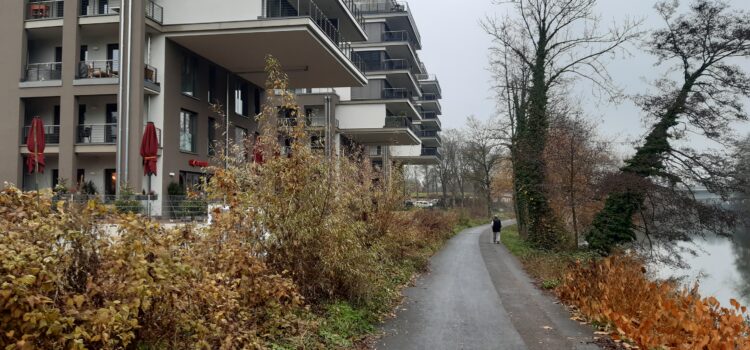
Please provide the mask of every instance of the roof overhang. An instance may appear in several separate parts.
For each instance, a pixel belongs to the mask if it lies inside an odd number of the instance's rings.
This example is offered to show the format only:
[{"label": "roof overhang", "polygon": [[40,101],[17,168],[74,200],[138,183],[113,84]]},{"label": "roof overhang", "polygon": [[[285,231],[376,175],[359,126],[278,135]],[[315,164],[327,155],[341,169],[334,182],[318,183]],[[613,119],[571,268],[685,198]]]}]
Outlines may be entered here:
[{"label": "roof overhang", "polygon": [[416,134],[408,128],[404,127],[402,128],[373,128],[351,129],[342,129],[342,133],[346,135],[350,138],[361,144],[368,145],[419,145],[420,141]]},{"label": "roof overhang", "polygon": [[264,71],[266,56],[271,55],[278,59],[288,76],[291,88],[314,88],[346,86],[364,86],[367,82],[367,78],[338,47],[310,18],[303,17],[215,23],[173,25],[163,26],[165,36],[178,44],[250,81],[259,86],[264,86],[267,75]]}]

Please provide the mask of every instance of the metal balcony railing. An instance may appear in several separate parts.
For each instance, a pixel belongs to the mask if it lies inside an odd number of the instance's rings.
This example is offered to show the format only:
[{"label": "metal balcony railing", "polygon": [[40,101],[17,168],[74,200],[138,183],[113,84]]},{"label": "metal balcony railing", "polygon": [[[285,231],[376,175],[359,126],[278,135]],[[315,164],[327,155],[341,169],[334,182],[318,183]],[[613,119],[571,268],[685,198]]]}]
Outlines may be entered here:
[{"label": "metal balcony railing", "polygon": [[418,136],[422,138],[440,138],[439,132],[435,130],[422,130],[418,132]]},{"label": "metal balcony railing", "polygon": [[111,123],[107,124],[88,124],[78,125],[77,136],[76,142],[79,144],[115,144],[117,139],[118,131],[116,123]]},{"label": "metal balcony railing", "polygon": [[57,80],[61,80],[62,66],[62,62],[49,62],[47,63],[31,63],[27,64],[25,71],[24,77],[24,81],[40,81]]},{"label": "metal balcony railing", "polygon": [[145,65],[144,70],[144,81],[147,82],[155,84],[159,84],[158,79],[158,70],[154,67],[149,65]]},{"label": "metal balcony railing", "polygon": [[[310,128],[326,128],[326,120],[327,120],[325,116],[312,116],[310,117],[305,117],[301,119],[305,124],[305,127]],[[292,128],[298,125],[300,119],[294,118],[278,118],[278,123],[279,127],[286,128]],[[337,128],[339,124],[337,119],[335,122]]]},{"label": "metal balcony railing", "polygon": [[119,61],[115,60],[89,60],[79,62],[79,66],[77,78],[82,79],[110,78],[119,77]]},{"label": "metal balcony railing", "polygon": [[408,31],[385,31],[382,35],[382,42],[407,42],[415,47],[418,46],[418,42],[410,35]]},{"label": "metal balcony railing", "polygon": [[417,74],[417,79],[421,81],[436,81],[437,79],[436,75],[432,74]]},{"label": "metal balcony railing", "polygon": [[342,35],[338,28],[324,13],[313,0],[266,0],[263,2],[265,18],[309,17],[323,33],[338,46],[341,52],[353,63],[358,67],[361,67],[357,59],[353,58],[353,52],[351,46],[351,42]]},{"label": "metal balcony railing", "polygon": [[355,0],[343,0],[343,1],[354,17],[357,22],[359,23],[360,27],[364,29],[365,25],[364,17],[364,13],[361,11],[357,5]]},{"label": "metal balcony railing", "polygon": [[426,120],[431,120],[438,119],[438,116],[436,112],[435,112],[426,111],[422,112],[422,118]]},{"label": "metal balcony railing", "polygon": [[30,0],[26,2],[25,15],[25,20],[41,20],[62,18],[64,13],[64,0],[42,1]]},{"label": "metal balcony railing", "polygon": [[119,14],[121,7],[121,0],[80,0],[80,6],[81,16],[95,16],[112,15]]},{"label": "metal balcony railing", "polygon": [[409,10],[408,4],[404,2],[392,0],[359,0],[358,5],[360,9],[363,13],[381,13],[404,12],[408,12]]},{"label": "metal balcony railing", "polygon": [[409,118],[400,116],[387,116],[385,120],[385,124],[384,128],[406,128],[410,130],[415,133],[417,132],[412,122]]},{"label": "metal balcony railing", "polygon": [[382,92],[382,99],[409,99],[411,96],[411,92],[408,90],[404,88],[385,88]]},{"label": "metal balcony railing", "polygon": [[361,67],[364,72],[393,71],[396,70],[411,70],[411,66],[408,60],[402,59],[387,59],[379,62],[375,61],[375,62],[369,61],[371,62],[364,61],[364,65]]},{"label": "metal balcony railing", "polygon": [[[60,144],[60,125],[44,125],[45,137],[45,143],[49,145],[50,144]],[[23,126],[23,135],[21,142],[25,144],[31,129],[31,125]]]},{"label": "metal balcony railing", "polygon": [[421,150],[421,156],[435,156],[442,159],[442,155],[439,149],[440,148],[433,148],[423,147]]},{"label": "metal balcony railing", "polygon": [[431,93],[423,93],[422,96],[421,100],[426,101],[435,101],[439,100],[437,94]]},{"label": "metal balcony railing", "polygon": [[160,24],[163,24],[163,7],[155,3],[151,0],[147,0],[145,6],[145,14],[146,18],[150,19]]}]

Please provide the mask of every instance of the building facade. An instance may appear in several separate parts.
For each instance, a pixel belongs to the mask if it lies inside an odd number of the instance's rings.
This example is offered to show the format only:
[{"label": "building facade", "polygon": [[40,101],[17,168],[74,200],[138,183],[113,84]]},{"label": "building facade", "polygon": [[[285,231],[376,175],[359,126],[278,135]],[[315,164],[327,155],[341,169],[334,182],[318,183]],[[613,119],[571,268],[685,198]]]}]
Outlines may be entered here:
[{"label": "building facade", "polygon": [[[336,0],[9,0],[0,16],[0,41],[4,43],[0,82],[5,93],[0,96],[0,106],[4,107],[5,128],[0,129],[0,180],[27,189],[53,187],[63,179],[70,187],[91,182],[100,195],[115,196],[124,183],[136,192],[157,194],[152,214],[160,215],[170,183],[184,188],[198,182],[204,171],[193,165],[208,161],[215,153],[213,145],[241,140],[258,129],[254,117],[260,112],[264,91],[266,55],[273,55],[283,64],[312,128],[326,129],[313,139],[313,146],[325,148],[333,155],[347,145],[366,146],[374,154],[383,149],[385,164],[392,149],[396,160],[423,162],[437,156],[425,154],[436,147],[435,136],[439,130],[439,83],[426,72],[416,53],[421,47],[418,31],[407,6],[390,0],[368,1]],[[24,143],[33,117],[40,117],[45,125],[46,173],[29,175],[22,164],[28,151]],[[156,176],[144,177],[139,147],[146,123],[156,125],[160,145]],[[216,103],[223,105],[224,116],[211,107]]]}]

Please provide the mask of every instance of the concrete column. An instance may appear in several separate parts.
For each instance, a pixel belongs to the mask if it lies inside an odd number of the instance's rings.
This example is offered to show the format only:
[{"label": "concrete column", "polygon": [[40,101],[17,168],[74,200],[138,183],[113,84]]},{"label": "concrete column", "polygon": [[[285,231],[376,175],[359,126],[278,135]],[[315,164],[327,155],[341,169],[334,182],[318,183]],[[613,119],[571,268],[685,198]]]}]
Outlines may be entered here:
[{"label": "concrete column", "polygon": [[124,0],[122,4],[123,18],[123,32],[121,46],[121,63],[120,90],[124,95],[121,99],[120,112],[121,140],[118,151],[119,155],[118,175],[121,182],[125,181],[129,187],[137,192],[141,191],[144,181],[142,162],[139,154],[141,137],[144,128],[145,98],[144,92],[145,44],[146,25],[145,20],[145,0]]},{"label": "concrete column", "polygon": [[6,181],[20,187],[22,178],[22,158],[19,151],[21,143],[21,127],[23,119],[21,104],[18,87],[25,63],[25,38],[24,29],[25,1],[8,1],[3,3],[3,9],[0,13],[0,40],[3,44],[3,50],[0,54],[3,63],[0,67],[0,84],[3,92],[0,96],[0,105],[3,109],[2,119],[3,126],[0,130],[0,161],[3,165],[0,169],[0,186]]},{"label": "concrete column", "polygon": [[60,130],[59,175],[61,179],[65,179],[70,186],[75,181],[77,173],[77,158],[75,151],[77,116],[77,103],[73,88],[73,83],[77,70],[79,59],[80,38],[78,21],[80,1],[66,1],[64,9],[62,35],[63,58],[62,67],[62,85],[60,100]]}]

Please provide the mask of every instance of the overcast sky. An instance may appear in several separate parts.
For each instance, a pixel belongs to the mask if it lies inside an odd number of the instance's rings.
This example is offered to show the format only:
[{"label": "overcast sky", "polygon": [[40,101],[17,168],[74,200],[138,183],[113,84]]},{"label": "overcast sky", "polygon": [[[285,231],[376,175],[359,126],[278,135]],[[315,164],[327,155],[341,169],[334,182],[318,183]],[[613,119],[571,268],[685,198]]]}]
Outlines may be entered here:
[{"label": "overcast sky", "polygon": [[[442,87],[443,97],[441,103],[443,107],[442,123],[444,129],[462,127],[467,116],[472,115],[485,119],[495,115],[495,104],[490,89],[492,83],[488,73],[488,49],[491,44],[490,37],[480,28],[479,20],[488,15],[503,15],[514,9],[507,5],[493,5],[490,0],[465,0],[460,2],[441,0],[408,0],[422,36],[423,46],[420,56],[430,72],[437,75]],[[601,122],[600,130],[604,137],[620,143],[617,149],[625,153],[633,147],[626,144],[644,133],[641,110],[628,101],[615,105],[587,97],[586,88],[582,87],[575,97],[584,99],[584,109],[589,117]],[[649,88],[651,80],[665,71],[665,67],[655,67],[653,57],[641,51],[637,45],[632,45],[629,50],[633,56],[620,58],[611,62],[608,66],[615,83],[629,94],[645,93]],[[663,23],[653,8],[655,0],[599,0],[597,7],[604,24],[619,23],[628,18],[639,18],[644,20],[643,29],[658,28]],[[733,8],[750,10],[750,0],[729,0]],[[750,132],[750,125],[739,125],[738,130],[743,133]],[[750,72],[750,63],[744,60],[743,64]],[[690,2],[682,0],[683,7]]]}]

